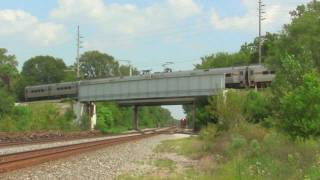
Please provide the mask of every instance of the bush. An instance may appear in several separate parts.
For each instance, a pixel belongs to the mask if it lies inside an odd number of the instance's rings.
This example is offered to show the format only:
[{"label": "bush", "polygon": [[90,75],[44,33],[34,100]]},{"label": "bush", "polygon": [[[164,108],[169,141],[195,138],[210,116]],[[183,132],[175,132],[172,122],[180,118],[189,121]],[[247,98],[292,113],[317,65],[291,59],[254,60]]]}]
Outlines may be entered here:
[{"label": "bush", "polygon": [[114,126],[114,120],[113,115],[110,109],[107,108],[109,107],[101,107],[97,109],[97,114],[99,114],[97,118],[97,120],[96,129],[102,132],[103,133],[107,133],[111,131],[111,130]]},{"label": "bush", "polygon": [[319,137],[320,135],[320,80],[319,75],[315,73],[309,73],[304,76],[303,80],[303,84],[299,86],[291,92],[286,95],[280,99],[280,121],[279,125],[282,130],[290,135],[294,139],[298,137],[304,138],[304,139],[312,137]]},{"label": "bush", "polygon": [[230,149],[233,151],[239,150],[243,148],[247,143],[247,140],[241,136],[237,135],[235,137],[234,135],[231,139],[231,142]]},{"label": "bush", "polygon": [[9,132],[13,132],[18,131],[17,125],[16,121],[9,117],[10,116],[5,116],[4,118],[0,120],[0,131]]},{"label": "bush", "polygon": [[80,129],[83,130],[89,130],[90,128],[90,124],[91,126],[89,116],[87,115],[83,115],[80,120],[81,121],[80,124]]},{"label": "bush", "polygon": [[270,111],[268,108],[269,104],[269,101],[265,93],[253,91],[251,91],[247,94],[246,99],[244,113],[245,113],[248,121],[254,123],[258,123],[263,121],[269,115]]},{"label": "bush", "polygon": [[204,141],[205,145],[204,143],[204,149],[205,151],[209,151],[212,150],[214,142],[215,137],[216,139],[217,133],[217,129],[216,125],[212,124],[209,124],[208,126],[204,128],[200,131],[199,136],[200,140]]},{"label": "bush", "polygon": [[5,117],[3,116],[9,115],[12,111],[14,107],[14,102],[15,102],[13,97],[11,97],[0,85],[0,118]]},{"label": "bush", "polygon": [[251,141],[250,144],[250,149],[252,154],[256,156],[259,155],[260,149],[261,151],[260,143],[255,139]]},{"label": "bush", "polygon": [[43,131],[50,130],[65,131],[78,130],[79,126],[75,124],[74,119],[75,119],[75,115],[71,109],[67,109],[64,113],[57,105],[53,104],[47,104],[41,103],[43,104],[33,104],[26,106],[18,106],[13,108],[12,112],[10,117],[6,116],[4,119],[0,120],[1,131],[11,132],[14,131],[20,131],[24,132],[29,131]]},{"label": "bush", "polygon": [[208,109],[213,116],[217,116],[218,118],[218,124],[217,126],[219,131],[226,131],[232,128],[237,127],[243,122],[244,122],[245,118],[243,113],[244,111],[245,93],[240,91],[233,90],[229,90],[222,93],[221,93],[217,96],[213,96],[209,101]]}]

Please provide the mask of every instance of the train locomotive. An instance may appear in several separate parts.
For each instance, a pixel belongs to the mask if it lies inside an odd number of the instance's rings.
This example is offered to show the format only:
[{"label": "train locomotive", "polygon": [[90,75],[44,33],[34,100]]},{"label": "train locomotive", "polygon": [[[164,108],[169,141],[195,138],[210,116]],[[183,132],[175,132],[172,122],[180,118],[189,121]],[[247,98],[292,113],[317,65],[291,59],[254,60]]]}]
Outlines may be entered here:
[{"label": "train locomotive", "polygon": [[[138,75],[139,76],[150,76],[150,78],[164,77],[168,74],[176,74],[183,73],[190,76],[196,71],[202,71],[206,72],[208,71],[213,72],[219,74],[225,74],[225,88],[235,88],[239,89],[244,88],[263,88],[269,86],[275,77],[275,71],[269,70],[265,67],[261,65],[251,65],[249,66],[244,66],[232,67],[209,69],[189,71],[166,72],[150,74],[144,75],[146,74]],[[27,86],[25,89],[25,100],[27,101],[47,99],[72,98],[77,98],[78,90],[79,85],[81,85],[81,80],[76,82],[70,82],[51,84],[32,86]],[[122,77],[109,78],[115,80]],[[139,78],[138,76],[133,78]]]}]

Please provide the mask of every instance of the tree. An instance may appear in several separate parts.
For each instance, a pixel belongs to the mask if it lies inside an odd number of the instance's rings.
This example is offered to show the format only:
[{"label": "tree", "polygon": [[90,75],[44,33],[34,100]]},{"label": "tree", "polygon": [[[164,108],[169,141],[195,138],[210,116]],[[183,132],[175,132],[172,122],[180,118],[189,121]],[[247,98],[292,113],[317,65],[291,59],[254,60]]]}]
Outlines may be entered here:
[{"label": "tree", "polygon": [[[246,43],[242,45],[239,51],[234,53],[220,52],[207,56],[201,58],[202,62],[201,64],[197,64],[196,67],[198,69],[206,68],[204,69],[213,68],[228,67],[255,64],[259,63],[258,62],[258,52],[259,38],[255,38],[253,42],[251,43]],[[279,35],[277,34],[270,33],[266,33],[262,46],[262,52],[263,58],[262,56],[263,63],[267,56],[273,49],[274,44],[276,43],[279,38]]]},{"label": "tree", "polygon": [[75,75],[77,75],[75,66],[71,65],[72,66],[68,66],[65,71],[65,76],[63,80],[64,82],[68,82],[77,81],[77,76]]},{"label": "tree", "polygon": [[8,89],[6,90],[11,91],[12,85],[13,80],[18,76],[18,71],[16,67],[17,67],[18,63],[15,56],[13,55],[7,55],[7,50],[2,48],[0,48],[0,85],[2,81],[2,84]]},{"label": "tree", "polygon": [[111,56],[107,54],[99,52],[100,51],[88,51],[81,55],[80,60],[80,65],[81,63],[80,69],[82,78],[103,78],[115,76],[118,76],[120,72],[119,67],[119,63]]},{"label": "tree", "polygon": [[204,69],[213,68],[218,68],[223,67],[236,66],[245,65],[249,64],[250,59],[250,55],[247,54],[243,52],[236,53],[232,53],[218,52],[220,53],[213,54],[209,56],[206,56],[202,58],[201,57],[202,63],[197,65],[196,66],[197,69],[201,69],[206,68]]},{"label": "tree", "polygon": [[269,104],[269,100],[265,92],[261,92],[251,91],[247,94],[246,99],[244,106],[244,114],[245,114],[248,121],[252,123],[258,123],[263,121],[263,120],[269,116],[270,111]]},{"label": "tree", "polygon": [[0,87],[0,119],[9,114],[10,114],[14,107],[14,98],[11,96],[9,94],[5,89]]},{"label": "tree", "polygon": [[220,93],[216,96],[212,96],[209,100],[209,104],[207,107],[207,109],[211,115],[218,118],[218,123],[217,123],[219,131],[220,130],[228,130],[239,126],[245,120],[244,111],[246,94],[241,92],[241,91],[232,90],[228,90]]},{"label": "tree", "polygon": [[130,74],[130,67],[131,69],[132,75],[137,75],[139,74],[139,70],[138,72],[137,68],[126,66],[128,65],[121,65],[119,68],[119,72],[121,76],[129,76]]},{"label": "tree", "polygon": [[287,94],[280,99],[280,121],[279,125],[283,131],[287,133],[293,138],[300,137],[304,138],[315,137],[319,137],[320,135],[320,81],[319,74],[312,72],[314,73],[309,73],[303,76],[303,80],[301,85],[291,92]]},{"label": "tree", "polygon": [[270,49],[267,55],[267,60],[268,64],[272,66],[277,68],[280,64],[280,59],[281,59],[288,54],[295,57],[300,60],[304,60],[307,53],[310,58],[309,60],[320,70],[320,48],[319,44],[320,40],[320,25],[319,27],[320,19],[320,2],[311,2],[310,4],[298,6],[295,10],[290,13],[292,17],[292,22],[284,26],[283,32],[277,36],[277,40]]},{"label": "tree", "polygon": [[30,59],[24,63],[22,70],[22,75],[24,80],[28,82],[27,84],[30,85],[45,84],[62,82],[65,77],[65,74],[66,66],[62,59],[57,58],[50,56],[37,56]]}]

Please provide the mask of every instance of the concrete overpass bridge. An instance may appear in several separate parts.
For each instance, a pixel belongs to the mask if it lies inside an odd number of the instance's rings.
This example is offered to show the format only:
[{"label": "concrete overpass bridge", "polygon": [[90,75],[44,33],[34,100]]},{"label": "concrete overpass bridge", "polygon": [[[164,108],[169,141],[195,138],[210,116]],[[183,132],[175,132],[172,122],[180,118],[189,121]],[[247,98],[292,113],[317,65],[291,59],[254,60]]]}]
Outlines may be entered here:
[{"label": "concrete overpass bridge", "polygon": [[218,73],[212,70],[196,70],[194,71],[184,71],[169,73],[163,73],[142,75],[129,77],[123,77],[102,79],[81,81],[79,82],[78,91],[78,101],[81,103],[89,104],[92,120],[94,122],[96,121],[95,108],[94,102],[101,102],[110,101],[115,102],[122,106],[134,106],[133,128],[138,129],[139,120],[138,111],[139,106],[169,105],[192,104],[193,106],[193,123],[195,119],[195,99],[199,97],[204,97],[214,95],[225,88],[225,74]]}]

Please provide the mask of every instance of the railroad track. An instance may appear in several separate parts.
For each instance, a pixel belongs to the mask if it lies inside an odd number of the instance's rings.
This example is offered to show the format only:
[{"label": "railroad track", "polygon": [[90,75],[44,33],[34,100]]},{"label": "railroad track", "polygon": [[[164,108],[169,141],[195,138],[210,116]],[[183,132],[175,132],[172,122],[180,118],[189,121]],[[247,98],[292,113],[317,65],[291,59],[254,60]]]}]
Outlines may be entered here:
[{"label": "railroad track", "polygon": [[69,138],[53,138],[49,139],[37,140],[17,142],[0,142],[0,148],[10,147],[14,146],[29,145],[39,144],[48,143],[58,142],[65,141],[79,140],[84,139],[89,139],[105,137],[110,137],[120,135],[128,135],[142,133],[146,133],[154,131],[154,129],[150,130],[144,130],[137,132],[124,133],[112,135],[103,135],[87,137],[75,138],[77,137]]},{"label": "railroad track", "polygon": [[0,158],[0,173],[2,173],[35,165],[52,160],[54,160],[70,156],[76,154],[85,153],[83,152],[93,151],[101,148],[123,143],[127,142],[141,139],[149,137],[154,136],[161,133],[169,132],[172,128],[161,130],[154,132],[150,132],[142,134],[135,135],[131,135],[109,139],[90,142],[62,146],[35,150],[16,153],[1,155]]}]

